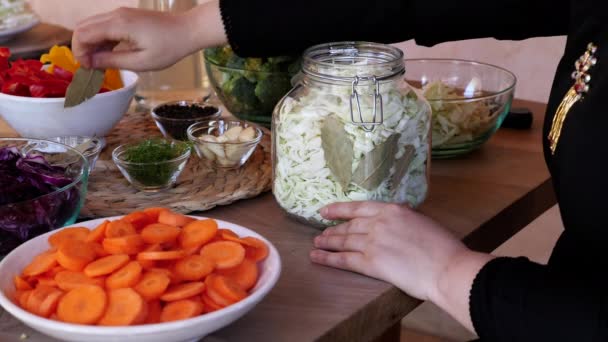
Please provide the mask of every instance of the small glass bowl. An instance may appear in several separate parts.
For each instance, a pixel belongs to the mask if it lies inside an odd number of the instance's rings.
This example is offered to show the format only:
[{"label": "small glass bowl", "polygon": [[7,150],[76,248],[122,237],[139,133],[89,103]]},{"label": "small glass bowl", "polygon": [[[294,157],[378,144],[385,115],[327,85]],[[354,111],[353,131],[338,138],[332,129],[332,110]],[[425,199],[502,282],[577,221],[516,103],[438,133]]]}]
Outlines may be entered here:
[{"label": "small glass bowl", "polygon": [[[215,106],[203,104],[192,101],[174,101],[163,103],[155,107],[151,111],[151,115],[159,129],[165,138],[186,141],[188,140],[187,131],[188,127],[196,123],[217,119],[221,116],[222,110]],[[182,107],[198,106],[202,108],[207,107],[215,109],[213,113],[207,115],[203,115],[185,118],[174,118],[163,116],[158,113],[158,109],[164,106],[170,106],[175,105]]]},{"label": "small glass bowl", "polygon": [[[48,140],[64,144],[71,147],[76,149],[82,153],[87,159],[89,163],[89,172],[90,174],[93,170],[100,153],[105,146],[105,139],[102,137],[69,136],[68,136],[62,136],[58,137],[49,138]],[[88,145],[82,145],[88,141]]]},{"label": "small glass bowl", "polygon": [[146,192],[157,192],[171,188],[176,182],[179,176],[184,169],[191,154],[191,149],[188,143],[178,141],[164,140],[159,141],[167,141],[177,148],[183,148],[184,152],[174,159],[157,162],[148,162],[146,163],[132,162],[125,160],[125,155],[128,149],[137,145],[142,142],[130,143],[121,145],[115,148],[112,153],[112,159],[123,175],[136,189]]},{"label": "small glass bowl", "polygon": [[[79,151],[66,145],[46,140],[27,138],[0,138],[0,149],[9,147],[16,148],[21,155],[42,156],[50,165],[63,167],[65,176],[72,179],[71,183],[40,196],[31,199],[19,200],[10,203],[0,204],[0,259],[20,244],[34,237],[64,226],[72,224],[77,220],[85,199],[87,191],[89,168],[88,161]],[[17,186],[11,190],[5,179],[4,183],[0,181],[0,195],[5,201],[10,198],[22,198]]]},{"label": "small glass bowl", "polygon": [[[198,123],[189,127],[187,132],[189,140],[193,143],[198,156],[211,162],[213,166],[228,169],[235,169],[240,167],[245,164],[250,157],[261,140],[263,133],[260,128],[245,121],[233,120],[213,120],[213,121]],[[237,140],[216,141],[217,138],[222,136],[233,127],[240,127],[244,130],[250,127],[254,129],[256,135],[251,139],[243,140],[235,139]],[[210,140],[209,136],[213,136]]]}]

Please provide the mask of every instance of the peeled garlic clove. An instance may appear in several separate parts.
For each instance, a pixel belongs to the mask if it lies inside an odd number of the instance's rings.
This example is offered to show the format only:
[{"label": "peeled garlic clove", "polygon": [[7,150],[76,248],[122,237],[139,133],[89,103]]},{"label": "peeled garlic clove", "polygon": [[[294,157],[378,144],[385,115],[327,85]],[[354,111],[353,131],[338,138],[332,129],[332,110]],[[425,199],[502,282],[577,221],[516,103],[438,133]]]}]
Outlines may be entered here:
[{"label": "peeled garlic clove", "polygon": [[243,129],[243,128],[239,126],[236,126],[229,129],[222,135],[228,139],[228,141],[235,142],[236,142],[239,137],[240,134]]},{"label": "peeled garlic clove", "polygon": [[217,137],[216,138],[216,142],[220,143],[224,143],[228,141],[228,138],[226,136],[222,135]]},{"label": "peeled garlic clove", "polygon": [[217,140],[217,138],[215,136],[206,134],[200,136],[199,139],[208,142],[216,142]]},{"label": "peeled garlic clove", "polygon": [[215,154],[206,147],[204,146],[200,146],[198,149],[199,153],[199,157],[201,153],[206,159],[207,159],[211,161],[215,160],[216,157]]},{"label": "peeled garlic clove", "polygon": [[225,155],[224,148],[222,145],[214,144],[209,144],[206,146],[209,151],[215,154],[215,157],[216,155],[218,159],[222,159],[226,157]]},{"label": "peeled garlic clove", "polygon": [[253,126],[252,128],[251,126],[246,128],[241,131],[238,137],[238,140],[241,142],[245,142],[254,140],[256,136],[256,131]]},{"label": "peeled garlic clove", "polygon": [[234,145],[227,145],[225,149],[226,154],[226,158],[232,161],[238,161],[242,158],[243,152],[243,148],[242,146]]}]

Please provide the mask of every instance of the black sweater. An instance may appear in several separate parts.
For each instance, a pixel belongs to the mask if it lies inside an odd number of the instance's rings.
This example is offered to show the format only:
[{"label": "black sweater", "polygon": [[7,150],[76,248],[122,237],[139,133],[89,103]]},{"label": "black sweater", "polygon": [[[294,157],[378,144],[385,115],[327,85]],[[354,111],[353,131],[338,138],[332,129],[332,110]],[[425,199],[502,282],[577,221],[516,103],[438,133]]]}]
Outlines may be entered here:
[{"label": "black sweater", "polygon": [[[608,171],[605,142],[608,137],[608,0],[468,0],[464,1],[428,0],[318,0],[296,1],[274,0],[221,0],[220,5],[229,41],[237,53],[244,56],[294,53],[314,44],[333,41],[362,40],[392,43],[414,38],[418,44],[429,46],[441,42],[482,37],[515,40],[541,36],[568,35],[567,45],[556,73],[546,117],[543,139],[546,161],[552,177],[565,228],[546,267],[524,258],[497,258],[487,264],[476,277],[470,296],[470,313],[476,331],[483,341],[608,341],[608,281],[602,272],[608,272],[608,247],[608,214]],[[585,51],[591,41],[598,46],[596,66],[591,69],[590,91],[583,101],[574,104],[567,117],[556,153],[550,154],[546,138],[555,110],[573,83],[571,76],[575,62]]]}]

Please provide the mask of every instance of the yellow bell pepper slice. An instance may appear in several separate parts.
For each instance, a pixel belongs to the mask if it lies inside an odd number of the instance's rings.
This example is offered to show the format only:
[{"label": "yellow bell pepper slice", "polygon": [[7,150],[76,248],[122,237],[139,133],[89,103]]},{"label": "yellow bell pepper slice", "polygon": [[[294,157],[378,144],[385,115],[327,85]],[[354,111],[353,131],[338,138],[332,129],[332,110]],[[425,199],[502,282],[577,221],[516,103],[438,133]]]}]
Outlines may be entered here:
[{"label": "yellow bell pepper slice", "polygon": [[[54,66],[58,66],[63,69],[73,73],[81,66],[74,57],[70,48],[66,46],[59,46],[55,45],[50,49],[49,53],[43,54],[39,60],[44,64],[50,63],[51,64],[47,71],[52,74],[53,72]],[[124,85],[120,73],[117,69],[107,69],[105,73],[104,82],[102,87],[111,90],[122,88]]]},{"label": "yellow bell pepper slice", "polygon": [[74,57],[70,49],[66,46],[60,46],[54,45],[48,53],[41,56],[40,61],[45,64],[50,62],[51,66],[48,72],[53,73],[53,67],[58,66],[63,69],[69,71],[73,73],[79,68],[79,64]]}]

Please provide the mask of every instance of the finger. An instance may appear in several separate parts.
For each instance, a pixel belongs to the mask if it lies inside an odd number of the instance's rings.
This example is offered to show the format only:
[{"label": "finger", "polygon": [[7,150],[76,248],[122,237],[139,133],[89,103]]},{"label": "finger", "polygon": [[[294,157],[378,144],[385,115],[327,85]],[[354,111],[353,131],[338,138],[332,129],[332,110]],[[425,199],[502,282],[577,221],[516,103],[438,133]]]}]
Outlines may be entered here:
[{"label": "finger", "polygon": [[363,252],[367,244],[367,234],[343,234],[341,235],[321,235],[317,236],[314,240],[314,247],[321,249],[335,251],[346,251]]},{"label": "finger", "polygon": [[369,232],[371,225],[369,221],[364,219],[353,219],[353,220],[330,227],[324,230],[322,234],[324,235],[343,234],[366,234]]},{"label": "finger", "polygon": [[143,57],[141,51],[102,51],[91,54],[91,67],[99,69],[125,69],[135,71],[142,71],[146,69],[146,66],[142,64]]},{"label": "finger", "polygon": [[321,210],[321,215],[328,220],[345,219],[351,219],[359,217],[367,217],[374,216],[380,213],[387,204],[382,202],[364,201],[355,201],[353,202],[336,203],[323,207]]},{"label": "finger", "polygon": [[365,270],[365,259],[362,253],[354,252],[346,252],[334,253],[321,250],[312,250],[310,254],[310,258],[312,262],[319,264],[333,267],[356,272],[363,273],[362,271]]},{"label": "finger", "polygon": [[114,46],[116,42],[129,41],[129,32],[120,25],[107,22],[90,25],[80,28],[74,33],[72,41],[72,47],[75,58],[79,59],[98,51],[103,47],[108,46],[108,42],[114,42]]}]

